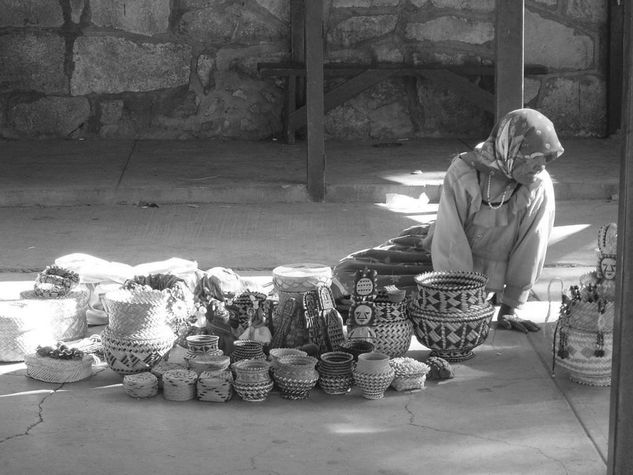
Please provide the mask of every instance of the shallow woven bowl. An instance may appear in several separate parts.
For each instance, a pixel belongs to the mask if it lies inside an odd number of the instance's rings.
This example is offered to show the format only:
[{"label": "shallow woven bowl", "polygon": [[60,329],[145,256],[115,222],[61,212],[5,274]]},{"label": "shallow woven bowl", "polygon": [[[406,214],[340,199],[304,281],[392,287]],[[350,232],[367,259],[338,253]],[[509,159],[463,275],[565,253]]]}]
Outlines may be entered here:
[{"label": "shallow woven bowl", "polygon": [[494,313],[494,307],[487,303],[468,312],[456,313],[443,313],[420,308],[415,301],[412,301],[409,311],[410,317],[414,323],[414,333],[419,342],[426,347],[432,350],[432,355],[441,357],[450,362],[464,361],[474,357],[472,350],[482,344],[487,338]]},{"label": "shallow woven bowl", "polygon": [[487,295],[486,286],[488,279],[486,275],[474,272],[427,272],[414,277],[419,292],[418,305],[423,309],[434,310],[440,312],[467,312],[474,306],[480,306],[485,304]]}]

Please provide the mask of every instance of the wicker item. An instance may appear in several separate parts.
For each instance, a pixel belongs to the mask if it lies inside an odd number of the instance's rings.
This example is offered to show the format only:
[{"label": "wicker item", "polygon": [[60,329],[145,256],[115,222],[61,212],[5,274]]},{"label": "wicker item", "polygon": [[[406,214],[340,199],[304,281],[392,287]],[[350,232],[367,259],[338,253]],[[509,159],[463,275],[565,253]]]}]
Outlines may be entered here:
[{"label": "wicker item", "polygon": [[315,369],[315,367],[318,361],[316,358],[310,356],[290,355],[286,355],[278,358],[278,363],[275,370],[275,374],[286,378],[299,380],[310,379],[316,376],[318,379],[318,374]]},{"label": "wicker item", "polygon": [[167,371],[163,375],[163,395],[165,399],[173,401],[186,401],[194,399],[196,396],[196,383],[199,376],[193,371],[176,369]]},{"label": "wicker item", "polygon": [[611,386],[611,365],[613,346],[613,332],[605,332],[601,346],[601,356],[596,356],[596,332],[589,332],[566,326],[557,332],[554,344],[555,349],[561,346],[561,339],[565,340],[564,344],[567,354],[565,358],[561,358],[560,353],[556,352],[556,364],[568,370],[570,379],[574,382],[594,386]]},{"label": "wicker item", "polygon": [[367,340],[355,339],[348,340],[340,346],[339,350],[348,353],[352,355],[355,361],[357,361],[360,354],[371,352],[375,350],[375,344]]},{"label": "wicker item", "polygon": [[153,367],[168,354],[172,346],[175,336],[171,330],[165,326],[155,331],[150,338],[146,338],[142,339],[138,338],[122,337],[114,333],[108,326],[103,331],[101,336],[103,345],[105,358],[110,368],[117,373],[125,375],[147,371]]},{"label": "wicker item", "polygon": [[349,353],[341,351],[336,351],[322,354],[318,365],[319,379],[318,383],[320,388],[326,393],[335,395],[344,394],[350,391],[353,383],[352,369],[353,363],[353,355]]},{"label": "wicker item", "polygon": [[444,313],[461,312],[469,312],[471,308],[485,305],[487,295],[485,288],[488,279],[484,274],[472,272],[429,272],[415,276],[415,280],[419,291],[419,303],[420,309]]},{"label": "wicker item", "polygon": [[151,368],[151,373],[157,377],[158,383],[158,388],[162,388],[163,386],[162,378],[164,373],[167,371],[175,369],[188,369],[183,366],[179,364],[175,363],[171,363],[162,359],[158,364]]},{"label": "wicker item", "polygon": [[598,302],[572,301],[570,305],[568,324],[576,329],[588,332],[595,332],[599,331],[608,332],[613,332],[615,303],[611,301],[604,303],[604,308],[603,310]]},{"label": "wicker item", "polygon": [[233,392],[233,377],[231,372],[227,370],[209,371],[202,372],[199,376],[197,384],[197,396],[199,401],[214,402],[227,402],[232,398]]},{"label": "wicker item", "polygon": [[384,393],[390,386],[393,380],[395,372],[390,366],[387,371],[380,373],[370,374],[355,370],[353,373],[354,383],[361,391],[364,398],[369,399],[380,399],[384,397]]},{"label": "wicker item", "polygon": [[55,298],[62,297],[68,294],[73,288],[79,284],[80,277],[76,272],[54,265],[52,266],[47,266],[45,270],[39,273],[36,279],[33,290],[38,297],[47,298]]},{"label": "wicker item", "polygon": [[390,359],[390,364],[394,371],[394,379],[390,385],[397,391],[405,391],[418,390],[423,388],[427,373],[430,371],[430,367],[427,365],[411,358],[405,357]]},{"label": "wicker item", "polygon": [[407,310],[407,305],[405,301],[392,302],[385,293],[379,292],[374,302],[375,314],[375,318],[374,329],[375,337],[373,341],[376,351],[386,354],[393,358],[402,356],[407,353],[410,347],[413,334],[413,326],[408,317]]},{"label": "wicker item", "polygon": [[298,263],[279,266],[273,269],[273,283],[277,292],[281,292],[300,293],[315,289],[319,285],[323,285],[330,286],[332,282],[332,271],[330,267],[324,265],[311,263]]},{"label": "wicker item", "polygon": [[142,372],[144,373],[133,374],[124,376],[123,381],[123,387],[128,396],[135,398],[148,398],[156,396],[158,393],[158,378],[150,372]]},{"label": "wicker item", "polygon": [[260,359],[265,360],[266,356],[263,351],[263,345],[261,342],[254,340],[236,340],[234,343],[234,347],[230,357],[233,363],[241,360],[252,359]]},{"label": "wicker item", "polygon": [[488,303],[473,308],[468,312],[459,312],[443,313],[427,309],[422,309],[414,299],[410,304],[409,311],[410,317],[414,323],[414,333],[421,344],[432,350],[432,355],[440,357],[450,362],[464,361],[474,357],[473,349],[482,344],[489,334],[490,324],[494,314],[494,307]]},{"label": "wicker item", "polygon": [[85,337],[88,326],[85,313],[88,305],[89,292],[85,286],[79,285],[62,297],[56,298],[39,298],[32,289],[28,288],[22,283],[7,286],[9,291],[4,292],[0,298],[0,362],[24,361],[26,354],[34,353],[38,345],[78,339]]},{"label": "wicker item", "polygon": [[235,391],[244,401],[251,402],[261,402],[267,399],[274,385],[272,380],[268,382],[254,383],[242,383],[235,381],[233,385]]},{"label": "wicker item", "polygon": [[27,369],[26,375],[34,379],[51,383],[66,383],[79,381],[87,378],[92,375],[92,367],[95,360],[92,355],[85,355],[80,359],[60,359],[37,355],[38,354],[29,354],[24,357]]},{"label": "wicker item", "polygon": [[303,379],[297,379],[283,376],[277,371],[274,376],[275,381],[280,391],[282,398],[293,400],[307,399],[310,395],[311,390],[314,388],[319,378],[317,372],[313,370],[313,376]]},{"label": "wicker item", "polygon": [[165,325],[167,321],[167,305],[168,295],[158,290],[143,290],[137,289],[133,290],[120,289],[107,292],[101,299],[108,317],[108,325],[111,331],[119,335],[144,339],[152,337],[156,327]]},{"label": "wicker item", "polygon": [[348,376],[326,376],[320,375],[318,382],[319,387],[327,394],[332,395],[340,395],[348,393],[353,385],[353,377],[351,374]]}]

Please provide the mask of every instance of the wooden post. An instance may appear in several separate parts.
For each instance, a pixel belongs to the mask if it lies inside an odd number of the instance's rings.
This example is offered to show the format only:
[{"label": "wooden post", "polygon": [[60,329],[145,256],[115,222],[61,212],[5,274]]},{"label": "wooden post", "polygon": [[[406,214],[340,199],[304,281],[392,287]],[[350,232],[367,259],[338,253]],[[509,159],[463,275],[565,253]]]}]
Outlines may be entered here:
[{"label": "wooden post", "polygon": [[323,61],[323,7],[322,0],[306,0],[305,5],[306,84],[307,126],[307,187],[310,198],[318,203],[325,200],[325,151],[324,128],[324,84]]},{"label": "wooden post", "polygon": [[[305,9],[304,0],[290,0],[290,36],[291,59],[293,63],[305,64]],[[291,114],[297,109],[297,103],[303,106],[305,93],[305,78],[290,74],[287,78],[286,107],[284,130],[284,138],[288,144],[295,144],[295,128],[289,119]]]},{"label": "wooden post", "polygon": [[608,12],[609,22],[608,70],[607,101],[607,136],[615,133],[621,128],[622,122],[623,69],[624,56],[623,53],[624,44],[623,37],[624,33],[623,29],[624,25],[624,3],[620,0],[609,0]]},{"label": "wooden post", "polygon": [[496,113],[495,120],[498,120],[510,111],[523,107],[524,93],[524,16],[525,0],[496,0],[496,49],[495,72],[495,93]]},{"label": "wooden post", "polygon": [[621,154],[618,225],[618,251],[617,260],[615,317],[613,337],[612,379],[610,405],[609,446],[607,467],[609,475],[633,474],[633,458],[630,451],[633,445],[633,372],[629,369],[633,358],[633,294],[633,243],[630,238],[633,234],[633,191],[630,187],[633,183],[633,163],[631,159],[633,152],[633,60],[631,56],[633,52],[633,7],[630,1],[625,3],[624,24],[625,37],[624,46],[624,101],[622,119],[624,141]]}]

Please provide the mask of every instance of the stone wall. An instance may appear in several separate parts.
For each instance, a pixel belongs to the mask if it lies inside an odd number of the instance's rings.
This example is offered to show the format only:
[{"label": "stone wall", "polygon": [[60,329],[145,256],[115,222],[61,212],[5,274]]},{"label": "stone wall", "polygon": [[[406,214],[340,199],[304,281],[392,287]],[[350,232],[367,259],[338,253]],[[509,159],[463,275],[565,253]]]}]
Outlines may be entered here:
[{"label": "stone wall", "polygon": [[[261,140],[280,134],[284,80],[259,77],[256,63],[288,60],[289,54],[289,0],[0,0],[0,135],[6,137],[40,137],[189,138],[208,137]],[[494,57],[495,0],[325,0],[325,56],[327,62],[491,64]],[[562,135],[602,135],[605,129],[606,95],[605,91],[607,0],[526,0],[526,62],[548,66],[548,74],[526,78],[526,103],[550,115]],[[385,139],[442,136],[480,137],[489,131],[493,117],[451,91],[418,78],[402,78],[385,81],[369,89],[326,114],[326,130],[331,137]],[[475,78],[481,86],[492,90],[490,78]]]}]

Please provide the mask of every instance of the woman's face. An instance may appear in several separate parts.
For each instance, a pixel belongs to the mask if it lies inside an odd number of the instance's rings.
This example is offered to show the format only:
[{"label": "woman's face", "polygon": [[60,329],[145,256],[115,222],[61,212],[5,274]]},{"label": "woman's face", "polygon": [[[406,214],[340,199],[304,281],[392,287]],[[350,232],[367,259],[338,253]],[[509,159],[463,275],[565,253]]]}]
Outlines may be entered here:
[{"label": "woman's face", "polygon": [[516,157],[512,172],[512,177],[517,183],[525,185],[530,185],[538,180],[538,175],[545,169],[547,164],[556,158],[556,154],[534,154],[528,157]]}]

